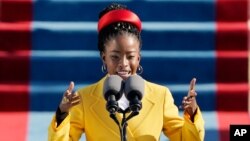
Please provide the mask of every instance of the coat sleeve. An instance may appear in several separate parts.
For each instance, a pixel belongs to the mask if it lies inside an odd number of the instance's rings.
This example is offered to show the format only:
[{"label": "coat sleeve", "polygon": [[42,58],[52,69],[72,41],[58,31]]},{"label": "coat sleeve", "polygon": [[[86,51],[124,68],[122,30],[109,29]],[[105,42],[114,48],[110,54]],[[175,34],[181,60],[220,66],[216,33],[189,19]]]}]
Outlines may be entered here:
[{"label": "coat sleeve", "polygon": [[191,141],[189,140],[196,141],[203,141],[204,139],[204,121],[202,117],[200,109],[198,108],[195,116],[194,123],[191,121],[189,115],[186,113],[184,113],[184,117],[183,118],[179,116],[179,112],[178,109],[174,103],[174,101],[172,95],[168,89],[166,89],[165,92],[164,104],[164,108],[163,121],[164,119],[163,127],[163,131],[166,136],[172,141]]},{"label": "coat sleeve", "polygon": [[83,102],[82,96],[80,104],[77,105],[71,108],[71,109],[68,116],[63,120],[61,124],[57,127],[57,123],[56,121],[55,114],[53,117],[48,129],[48,141],[78,141],[81,137],[81,136],[84,131],[85,124],[84,121],[84,110],[82,100]]}]

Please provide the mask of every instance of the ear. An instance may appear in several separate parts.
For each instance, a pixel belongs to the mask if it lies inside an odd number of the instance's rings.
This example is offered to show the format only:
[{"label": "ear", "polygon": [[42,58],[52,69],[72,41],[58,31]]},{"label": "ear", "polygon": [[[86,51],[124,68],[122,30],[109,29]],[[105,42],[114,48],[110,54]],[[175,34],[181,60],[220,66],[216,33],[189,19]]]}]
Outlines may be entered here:
[{"label": "ear", "polygon": [[101,55],[100,55],[103,62],[104,64],[105,60],[105,56],[104,52],[101,52]]},{"label": "ear", "polygon": [[141,57],[141,52],[138,56],[138,60],[140,63]]}]

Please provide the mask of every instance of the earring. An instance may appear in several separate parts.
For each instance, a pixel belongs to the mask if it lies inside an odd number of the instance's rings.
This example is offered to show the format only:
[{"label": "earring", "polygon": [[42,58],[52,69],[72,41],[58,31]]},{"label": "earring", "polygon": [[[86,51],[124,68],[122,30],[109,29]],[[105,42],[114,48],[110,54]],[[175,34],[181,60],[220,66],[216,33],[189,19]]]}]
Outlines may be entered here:
[{"label": "earring", "polygon": [[143,68],[140,64],[137,71],[137,74],[142,74],[143,72]]},{"label": "earring", "polygon": [[103,73],[107,73],[107,69],[105,64],[103,64],[101,68],[101,69]]}]

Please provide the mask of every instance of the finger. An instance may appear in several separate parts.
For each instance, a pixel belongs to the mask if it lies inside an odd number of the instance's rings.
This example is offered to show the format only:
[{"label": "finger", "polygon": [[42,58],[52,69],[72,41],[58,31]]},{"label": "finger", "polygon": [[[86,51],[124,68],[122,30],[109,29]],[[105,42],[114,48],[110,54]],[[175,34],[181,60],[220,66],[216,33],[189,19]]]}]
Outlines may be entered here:
[{"label": "finger", "polygon": [[195,90],[191,90],[188,95],[188,99],[192,98],[197,96],[197,92],[196,94]]},{"label": "finger", "polygon": [[183,99],[182,104],[185,104],[185,100],[184,101]]},{"label": "finger", "polygon": [[71,102],[71,98],[72,99],[75,97],[79,97],[77,93],[76,92],[72,92],[65,95]]},{"label": "finger", "polygon": [[188,96],[184,96],[183,98],[183,102],[184,101],[188,99]]},{"label": "finger", "polygon": [[80,102],[80,98],[79,100],[72,102],[71,101],[71,106],[74,106],[79,104]]},{"label": "finger", "polygon": [[184,105],[185,104],[186,105],[190,105],[191,103],[191,101],[185,101]]},{"label": "finger", "polygon": [[74,83],[75,82],[71,81],[67,90],[69,91],[70,94],[73,90],[74,88]]},{"label": "finger", "polygon": [[68,99],[72,98],[71,97],[71,92],[68,91],[70,90],[66,90],[65,95],[64,93],[64,97],[66,97]]},{"label": "finger", "polygon": [[80,97],[77,92],[75,92],[72,97],[71,102],[71,106],[72,104],[75,105],[77,104],[80,103]]},{"label": "finger", "polygon": [[190,109],[192,107],[190,105],[186,105],[182,108],[184,109],[187,110],[185,109]]},{"label": "finger", "polygon": [[183,104],[183,106],[186,106],[191,104],[193,102],[189,101],[185,101]]},{"label": "finger", "polygon": [[74,92],[71,96],[72,98],[79,97],[78,93],[76,92]]},{"label": "finger", "polygon": [[187,102],[183,101],[185,102],[182,102],[182,105],[179,105],[179,109],[185,109],[190,106],[188,105],[191,103]]},{"label": "finger", "polygon": [[63,104],[69,103],[69,99],[65,96],[64,96],[61,102]]},{"label": "finger", "polygon": [[80,100],[80,96],[74,96],[73,98],[72,96],[71,102],[77,101]]},{"label": "finger", "polygon": [[80,97],[79,96],[75,96],[71,98],[71,101],[75,101],[80,99]]},{"label": "finger", "polygon": [[192,100],[193,96],[184,96],[182,101],[182,105],[179,105],[179,109],[183,109],[189,104],[190,104],[193,99]]},{"label": "finger", "polygon": [[195,90],[196,78],[193,78],[190,83],[190,91],[193,90]]}]

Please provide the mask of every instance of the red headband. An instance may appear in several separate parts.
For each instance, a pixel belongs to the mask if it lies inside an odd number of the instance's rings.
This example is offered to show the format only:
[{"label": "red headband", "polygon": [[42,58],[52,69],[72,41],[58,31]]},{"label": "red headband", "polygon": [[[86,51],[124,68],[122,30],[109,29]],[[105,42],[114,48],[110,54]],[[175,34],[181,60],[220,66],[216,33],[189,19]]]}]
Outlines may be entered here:
[{"label": "red headband", "polygon": [[120,21],[124,22],[128,22],[134,25],[138,28],[139,31],[141,31],[141,22],[138,16],[134,13],[128,10],[122,9],[118,9],[120,10],[113,10],[109,12],[102,16],[98,23],[98,32],[99,32],[106,26],[112,23],[116,22],[120,22]]}]

